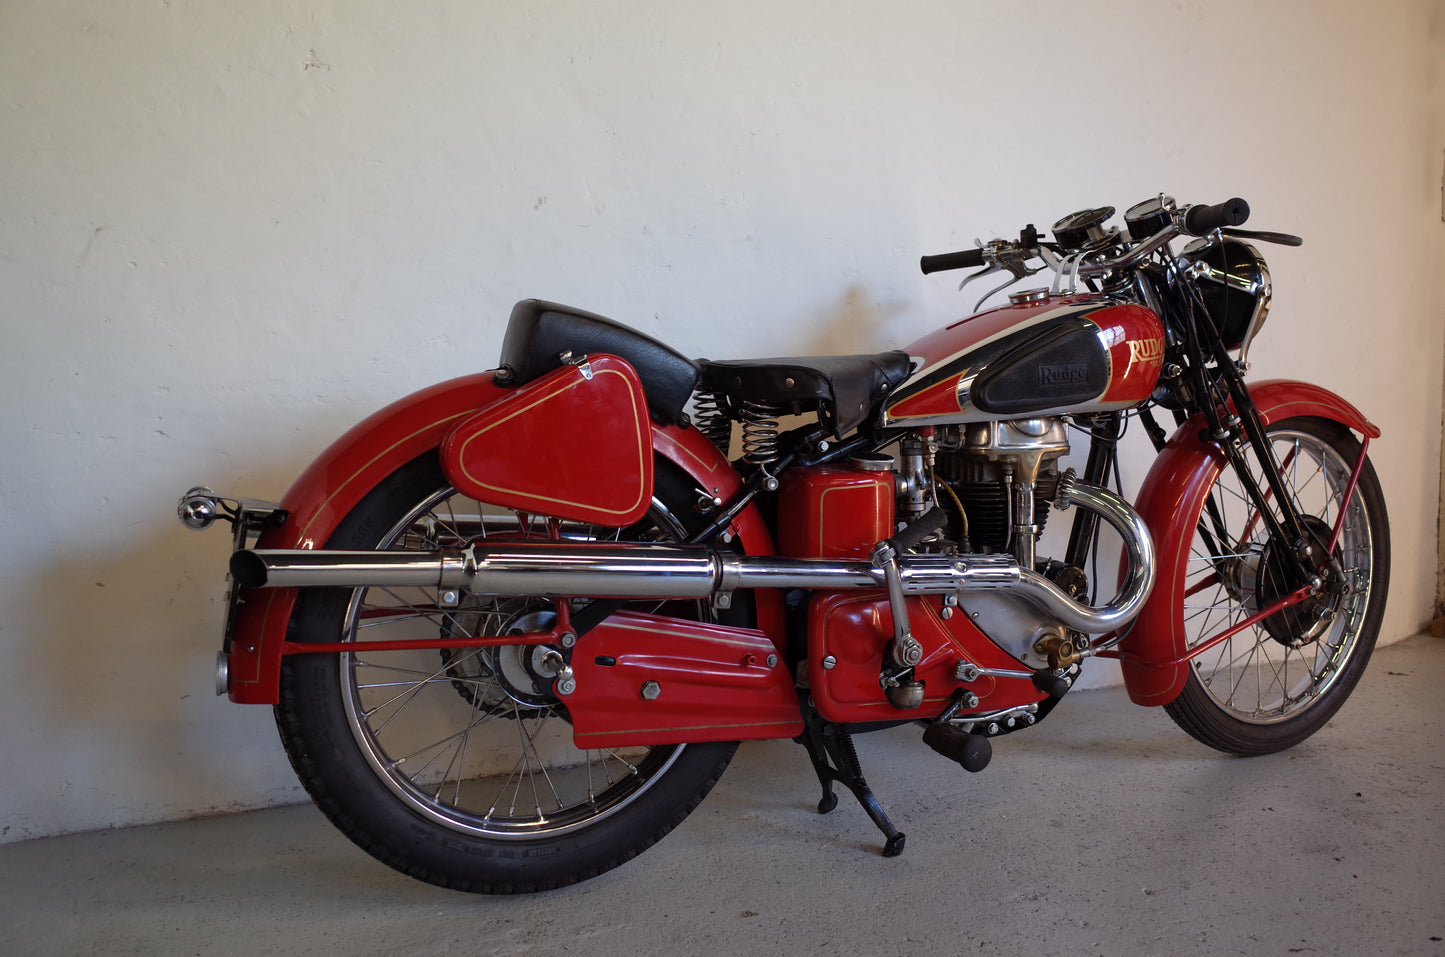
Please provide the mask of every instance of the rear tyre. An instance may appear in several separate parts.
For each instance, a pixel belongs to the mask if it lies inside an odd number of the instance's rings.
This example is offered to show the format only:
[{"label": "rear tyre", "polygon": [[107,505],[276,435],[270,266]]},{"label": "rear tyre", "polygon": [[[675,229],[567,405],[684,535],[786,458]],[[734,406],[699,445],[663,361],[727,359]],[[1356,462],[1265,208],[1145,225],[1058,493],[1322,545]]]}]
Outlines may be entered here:
[{"label": "rear tyre", "polygon": [[[434,591],[415,588],[306,590],[292,618],[291,641],[355,643],[356,651],[342,654],[297,654],[284,657],[276,720],[292,766],[317,805],[355,843],[389,866],[424,881],[465,891],[504,893],[543,890],[588,879],[629,860],[668,833],[701,801],[728,765],[736,742],[579,751],[573,744],[568,715],[552,690],[558,662],[571,653],[565,648],[514,646],[438,650],[367,651],[368,641],[546,631],[556,614],[549,599],[469,597],[458,609],[440,608]],[[540,531],[543,523],[469,500],[446,484],[434,451],[397,470],[350,512],[327,543],[327,548],[423,550]],[[563,537],[668,541],[683,538],[682,511],[657,498],[645,519],[623,531],[564,522]],[[671,602],[662,613],[683,617],[702,615],[702,602]],[[685,488],[659,473],[658,494],[679,503]]]},{"label": "rear tyre", "polygon": [[[1372,465],[1367,460],[1348,502],[1344,499],[1361,445],[1346,427],[1328,420],[1301,417],[1273,423],[1266,429],[1286,486],[1316,537],[1327,543],[1340,512],[1346,517],[1334,553],[1344,580],[1326,583],[1321,596],[1271,615],[1194,658],[1184,690],[1165,709],[1180,727],[1205,745],[1236,755],[1259,755],[1289,748],[1316,732],[1338,711],[1362,675],[1377,638],[1386,603],[1390,562],[1389,528],[1382,491]],[[1190,649],[1267,608],[1294,590],[1286,572],[1285,545],[1270,539],[1237,474],[1227,468],[1218,477],[1196,529],[1185,582],[1184,624]]]}]

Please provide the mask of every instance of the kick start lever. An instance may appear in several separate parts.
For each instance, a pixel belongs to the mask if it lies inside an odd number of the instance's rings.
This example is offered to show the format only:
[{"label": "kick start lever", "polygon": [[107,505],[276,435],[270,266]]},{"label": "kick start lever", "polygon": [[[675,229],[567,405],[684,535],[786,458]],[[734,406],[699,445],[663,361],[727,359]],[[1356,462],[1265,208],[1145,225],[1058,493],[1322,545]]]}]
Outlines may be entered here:
[{"label": "kick start lever", "polygon": [[946,523],[947,517],[941,508],[934,507],[892,538],[879,543],[870,555],[873,566],[882,572],[888,593],[890,610],[894,626],[894,635],[887,657],[899,671],[891,676],[885,671],[880,677],[880,683],[891,703],[902,710],[914,710],[922,705],[924,688],[920,682],[900,680],[905,673],[921,662],[924,650],[921,644],[912,636],[901,576],[897,561],[899,554],[910,550]]}]

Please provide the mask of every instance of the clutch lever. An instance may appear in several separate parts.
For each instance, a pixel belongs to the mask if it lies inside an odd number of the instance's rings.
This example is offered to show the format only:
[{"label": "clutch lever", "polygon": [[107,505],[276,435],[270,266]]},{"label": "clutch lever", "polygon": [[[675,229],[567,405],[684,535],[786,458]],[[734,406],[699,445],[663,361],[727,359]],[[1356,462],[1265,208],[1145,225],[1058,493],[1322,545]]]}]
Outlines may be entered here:
[{"label": "clutch lever", "polygon": [[1028,267],[1025,262],[1025,257],[1033,251],[1026,250],[1013,243],[1001,240],[995,240],[983,247],[985,257],[989,264],[987,268],[966,277],[959,285],[959,291],[963,290],[969,283],[994,273],[1009,272],[1011,277],[998,286],[990,290],[975,304],[974,311],[978,310],[991,296],[1024,278],[1042,270],[1045,266]]},{"label": "clutch lever", "polygon": [[1225,227],[1220,230],[1224,235],[1236,238],[1250,239],[1287,246],[1301,246],[1303,241],[1301,237],[1277,232],[1250,230],[1231,227]]}]

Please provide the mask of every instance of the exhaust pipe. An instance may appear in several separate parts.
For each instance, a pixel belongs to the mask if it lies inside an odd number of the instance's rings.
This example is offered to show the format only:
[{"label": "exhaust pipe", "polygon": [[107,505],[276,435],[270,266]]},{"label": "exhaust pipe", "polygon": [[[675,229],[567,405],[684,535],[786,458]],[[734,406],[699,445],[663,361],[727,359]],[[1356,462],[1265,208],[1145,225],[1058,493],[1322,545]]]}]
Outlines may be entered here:
[{"label": "exhaust pipe", "polygon": [[234,580],[247,587],[421,587],[466,590],[477,594],[667,599],[704,598],[718,591],[764,587],[823,589],[872,588],[883,584],[867,561],[840,562],[721,554],[708,547],[654,544],[596,545],[581,543],[528,542],[496,546],[486,544],[429,552],[398,552],[252,549],[233,552],[230,569]]},{"label": "exhaust pipe", "polygon": [[[480,542],[467,547],[427,552],[249,549],[234,552],[229,566],[233,579],[244,587],[417,587],[504,596],[700,599],[740,589],[770,588],[819,590],[886,589],[885,571],[868,561],[734,555],[703,546],[640,543],[631,545],[536,541],[499,544]],[[1123,535],[1129,568],[1117,597],[1100,608],[1080,604],[1042,575],[1019,566],[1011,555],[900,555],[896,560],[904,595],[941,594],[1007,590],[1028,600],[1070,628],[1090,635],[1116,630],[1135,618],[1154,582],[1153,546],[1142,520],[1121,498],[1103,489],[1077,482],[1060,494],[1061,508],[1073,503],[1096,512]]]}]

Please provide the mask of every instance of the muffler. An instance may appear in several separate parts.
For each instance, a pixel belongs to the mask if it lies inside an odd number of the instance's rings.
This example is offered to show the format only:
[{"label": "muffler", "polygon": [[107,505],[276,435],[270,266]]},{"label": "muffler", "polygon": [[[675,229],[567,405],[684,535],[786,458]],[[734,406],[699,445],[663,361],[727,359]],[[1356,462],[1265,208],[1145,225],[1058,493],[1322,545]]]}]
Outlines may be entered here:
[{"label": "muffler", "polygon": [[836,561],[744,556],[720,553],[710,547],[662,544],[602,545],[567,542],[524,542],[501,545],[478,543],[462,549],[416,552],[251,549],[233,552],[230,571],[237,582],[248,587],[422,587],[465,590],[476,594],[667,599],[703,598],[719,591],[765,587],[775,588],[836,589],[881,587],[881,581],[868,561]]}]

